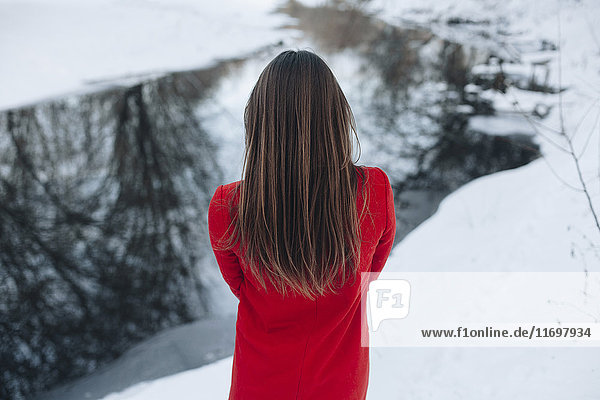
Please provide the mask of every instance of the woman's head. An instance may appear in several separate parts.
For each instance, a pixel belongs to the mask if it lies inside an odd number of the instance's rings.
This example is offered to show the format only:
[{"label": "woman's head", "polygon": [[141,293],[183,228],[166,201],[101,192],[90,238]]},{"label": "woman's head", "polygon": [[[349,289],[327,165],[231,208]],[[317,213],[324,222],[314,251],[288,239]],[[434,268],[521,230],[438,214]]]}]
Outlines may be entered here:
[{"label": "woman's head", "polygon": [[241,242],[244,253],[254,275],[263,283],[265,278],[283,293],[291,289],[310,298],[333,290],[354,274],[359,255],[360,237],[356,203],[357,171],[352,159],[353,150],[352,137],[356,132],[352,111],[333,73],[322,59],[312,52],[287,50],[282,52],[265,67],[250,95],[244,114],[246,152],[244,159],[244,169],[232,240]]},{"label": "woman's head", "polygon": [[[324,61],[315,53],[304,50],[288,50],[282,52],[269,63],[260,75],[247,104],[244,116],[246,136],[246,147],[250,150],[268,150],[274,157],[283,156],[289,161],[313,162],[311,167],[315,169],[337,167],[344,168],[352,164],[352,151],[351,132],[356,133],[352,112],[344,94],[332,72]],[[270,159],[256,157],[255,160],[271,161]]]}]

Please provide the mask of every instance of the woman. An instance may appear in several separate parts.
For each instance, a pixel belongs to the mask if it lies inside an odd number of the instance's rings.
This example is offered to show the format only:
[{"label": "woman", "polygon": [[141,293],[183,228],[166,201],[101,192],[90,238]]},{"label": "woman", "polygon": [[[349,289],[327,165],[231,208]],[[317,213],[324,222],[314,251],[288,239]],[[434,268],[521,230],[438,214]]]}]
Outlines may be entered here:
[{"label": "woman", "polygon": [[333,74],[324,61],[312,52],[287,50],[281,53],[266,66],[253,89],[245,109],[245,150],[243,180],[218,187],[209,205],[208,220],[211,243],[223,277],[239,301],[230,399],[254,400],[325,399],[329,400],[365,399],[369,369],[369,347],[361,347],[361,335],[369,335],[361,309],[361,272],[381,272],[393,244],[396,227],[392,189],[386,175],[380,168],[356,166],[352,161],[352,132],[356,133],[352,111]]}]

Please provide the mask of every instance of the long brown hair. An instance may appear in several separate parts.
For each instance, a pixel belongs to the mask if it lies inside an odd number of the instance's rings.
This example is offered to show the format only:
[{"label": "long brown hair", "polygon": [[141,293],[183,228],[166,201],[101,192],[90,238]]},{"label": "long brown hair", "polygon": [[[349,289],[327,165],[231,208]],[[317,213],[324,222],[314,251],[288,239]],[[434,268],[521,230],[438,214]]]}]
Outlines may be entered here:
[{"label": "long brown hair", "polygon": [[245,153],[243,167],[243,179],[236,189],[239,196],[237,207],[231,207],[232,229],[226,242],[230,247],[240,242],[244,257],[252,273],[265,289],[265,278],[273,284],[279,293],[285,294],[289,288],[310,299],[329,292],[335,292],[351,278],[355,280],[360,256],[360,215],[356,207],[359,172],[364,185],[366,173],[352,161],[352,132],[358,141],[353,113],[332,71],[318,55],[306,50],[288,50],[282,52],[265,67],[251,93],[244,112],[245,138]]}]

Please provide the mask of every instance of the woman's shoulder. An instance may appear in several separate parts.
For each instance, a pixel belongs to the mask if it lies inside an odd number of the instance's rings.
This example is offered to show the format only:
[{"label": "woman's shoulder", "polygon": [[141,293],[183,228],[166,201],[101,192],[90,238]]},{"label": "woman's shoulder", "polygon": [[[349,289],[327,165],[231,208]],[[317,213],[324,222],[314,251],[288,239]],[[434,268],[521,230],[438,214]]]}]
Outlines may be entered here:
[{"label": "woman's shoulder", "polygon": [[235,192],[235,191],[239,186],[242,181],[240,180],[237,181],[221,185],[222,187],[223,196],[230,195]]},{"label": "woman's shoulder", "polygon": [[225,203],[237,189],[242,181],[240,180],[234,182],[223,184],[218,186],[214,192],[211,199],[211,203]]},{"label": "woman's shoulder", "polygon": [[208,214],[209,226],[218,226],[229,220],[230,216],[230,209],[231,203],[230,201],[233,194],[241,181],[237,181],[230,183],[219,185],[215,190],[210,201],[208,209]]},{"label": "woman's shoulder", "polygon": [[367,184],[377,184],[389,186],[389,180],[388,176],[384,171],[384,170],[379,167],[375,166],[364,166],[362,165],[357,167],[361,169],[365,172]]}]

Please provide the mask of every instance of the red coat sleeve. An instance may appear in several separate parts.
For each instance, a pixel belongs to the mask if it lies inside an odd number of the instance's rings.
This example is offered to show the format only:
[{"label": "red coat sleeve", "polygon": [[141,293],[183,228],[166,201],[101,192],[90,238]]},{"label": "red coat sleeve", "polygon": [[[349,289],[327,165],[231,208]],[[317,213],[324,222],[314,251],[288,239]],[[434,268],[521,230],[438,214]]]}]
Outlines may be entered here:
[{"label": "red coat sleeve", "polygon": [[385,173],[380,169],[376,168],[382,175],[382,180],[385,184],[385,207],[386,211],[385,224],[386,224],[373,256],[371,268],[371,272],[377,272],[377,277],[382,270],[391,251],[393,244],[396,231],[396,223],[393,193],[389,179]]},{"label": "red coat sleeve", "polygon": [[238,257],[233,250],[223,250],[219,248],[224,238],[230,222],[229,214],[227,211],[227,205],[224,201],[222,193],[223,189],[221,184],[215,192],[210,202],[208,212],[208,227],[211,244],[216,259],[223,277],[233,293],[239,300],[240,296],[240,287],[243,280],[243,274]]}]

